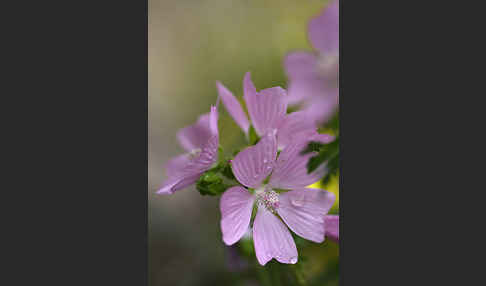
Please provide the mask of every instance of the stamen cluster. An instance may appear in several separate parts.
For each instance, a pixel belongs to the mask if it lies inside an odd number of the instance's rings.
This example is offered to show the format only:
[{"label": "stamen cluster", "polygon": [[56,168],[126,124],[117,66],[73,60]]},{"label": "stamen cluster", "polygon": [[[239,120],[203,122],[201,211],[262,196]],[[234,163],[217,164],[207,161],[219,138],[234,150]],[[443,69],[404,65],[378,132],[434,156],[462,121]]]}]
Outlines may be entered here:
[{"label": "stamen cluster", "polygon": [[275,213],[277,208],[279,207],[279,194],[273,190],[272,189],[263,187],[263,188],[256,191],[255,193],[257,198],[257,202],[258,206],[260,206],[265,207],[265,208],[273,213]]}]

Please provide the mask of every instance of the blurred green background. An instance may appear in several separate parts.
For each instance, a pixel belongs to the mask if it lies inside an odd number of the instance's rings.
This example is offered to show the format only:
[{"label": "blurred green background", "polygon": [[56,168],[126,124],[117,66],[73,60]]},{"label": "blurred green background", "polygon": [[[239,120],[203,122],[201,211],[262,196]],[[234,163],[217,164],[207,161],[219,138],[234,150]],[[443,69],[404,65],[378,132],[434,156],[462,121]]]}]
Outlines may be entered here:
[{"label": "blurred green background", "polygon": [[[148,41],[148,77],[149,97],[148,117],[149,245],[149,277],[150,285],[272,285],[276,284],[275,280],[262,278],[258,267],[254,267],[255,257],[248,258],[249,269],[241,272],[232,271],[228,266],[228,249],[223,244],[219,227],[219,199],[214,197],[203,197],[192,187],[170,196],[159,196],[154,194],[165,177],[163,165],[169,158],[182,152],[175,136],[177,130],[194,122],[200,114],[208,112],[211,104],[215,103],[217,96],[215,81],[219,80],[237,96],[242,97],[242,81],[245,72],[251,71],[253,80],[258,90],[278,85],[286,88],[286,79],[282,65],[285,54],[293,50],[311,50],[307,38],[307,24],[310,18],[318,14],[328,1],[296,0],[274,0],[244,1],[214,0],[210,1],[190,0],[149,0]],[[306,265],[304,273],[297,273],[316,285],[337,285],[338,244],[327,241],[322,244],[312,244],[304,242],[305,249],[299,253],[299,258],[306,256],[301,265]],[[244,136],[221,107],[220,123],[221,142],[227,154],[244,143]],[[268,268],[291,272],[296,269],[271,263]]]}]

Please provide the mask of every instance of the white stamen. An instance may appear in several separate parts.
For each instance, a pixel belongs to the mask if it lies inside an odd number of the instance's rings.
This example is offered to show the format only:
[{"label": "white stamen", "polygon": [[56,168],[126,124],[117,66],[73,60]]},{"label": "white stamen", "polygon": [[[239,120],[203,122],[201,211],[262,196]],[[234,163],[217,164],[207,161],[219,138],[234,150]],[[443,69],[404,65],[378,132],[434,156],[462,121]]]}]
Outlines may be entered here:
[{"label": "white stamen", "polygon": [[257,202],[258,206],[263,207],[272,212],[275,212],[279,205],[279,194],[273,190],[264,186],[261,187],[255,190],[255,194],[257,198]]},{"label": "white stamen", "polygon": [[189,153],[189,155],[190,159],[194,159],[196,157],[200,154],[202,150],[200,148],[196,148],[192,150]]}]

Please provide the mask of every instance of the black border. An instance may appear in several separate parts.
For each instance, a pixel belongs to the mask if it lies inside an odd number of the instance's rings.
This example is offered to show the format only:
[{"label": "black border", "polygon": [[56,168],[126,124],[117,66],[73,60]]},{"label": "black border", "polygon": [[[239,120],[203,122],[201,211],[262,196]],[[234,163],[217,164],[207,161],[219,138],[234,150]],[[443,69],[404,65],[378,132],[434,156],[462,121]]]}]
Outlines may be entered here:
[{"label": "black border", "polygon": [[[457,261],[449,256],[451,248],[464,247],[454,242],[462,233],[453,229],[465,230],[457,220],[453,227],[450,218],[455,215],[455,203],[446,204],[444,200],[448,197],[455,199],[462,190],[456,189],[451,196],[449,184],[463,165],[450,163],[449,159],[459,147],[455,146],[446,151],[443,146],[448,143],[446,137],[455,131],[443,132],[437,142],[429,143],[440,129],[451,127],[444,118],[437,119],[437,114],[442,110],[447,110],[448,117],[458,118],[457,107],[445,109],[443,97],[454,98],[453,102],[457,104],[456,93],[438,90],[452,87],[457,78],[429,83],[438,69],[451,70],[443,64],[431,61],[431,57],[436,56],[449,45],[449,38],[436,49],[429,48],[436,37],[431,31],[450,31],[437,24],[437,17],[429,15],[425,11],[435,11],[438,5],[427,7],[426,2],[397,4],[389,1],[340,1],[340,204],[340,285],[378,285],[407,285],[438,284],[438,280],[447,280],[459,270],[443,271]],[[442,172],[431,182],[429,178],[437,171]],[[442,11],[442,15],[458,15],[455,11],[449,14]],[[442,27],[437,29],[429,25],[438,25]],[[442,271],[433,272],[435,266]],[[460,24],[455,18],[451,23]],[[444,233],[442,225],[448,225]],[[440,156],[434,154],[440,150]],[[469,274],[460,277],[466,279]]]},{"label": "black border", "polygon": [[6,58],[2,65],[9,75],[4,82],[2,122],[9,124],[2,131],[5,155],[1,159],[7,171],[2,178],[4,194],[2,212],[8,222],[2,226],[2,259],[7,267],[0,278],[2,285],[148,285],[147,250],[147,101],[147,39],[148,1],[90,1],[79,2],[10,3],[3,11],[12,19],[3,18],[9,30],[2,39],[6,50]]}]

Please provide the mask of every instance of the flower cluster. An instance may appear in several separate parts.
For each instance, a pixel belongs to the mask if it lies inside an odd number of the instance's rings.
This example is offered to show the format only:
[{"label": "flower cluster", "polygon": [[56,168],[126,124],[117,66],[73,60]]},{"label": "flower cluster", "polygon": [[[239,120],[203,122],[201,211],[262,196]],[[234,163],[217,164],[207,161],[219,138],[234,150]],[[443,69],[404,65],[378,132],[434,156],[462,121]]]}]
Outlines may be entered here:
[{"label": "flower cluster", "polygon": [[[202,194],[221,195],[220,202],[222,239],[226,245],[235,245],[250,229],[258,262],[263,266],[273,258],[282,263],[295,264],[298,260],[297,248],[289,229],[300,237],[318,243],[323,242],[326,236],[335,241],[339,239],[339,217],[328,213],[335,200],[334,193],[307,187],[322,179],[329,169],[326,163],[318,165],[310,173],[307,167],[310,158],[317,155],[315,151],[303,152],[310,143],[328,144],[336,140],[335,136],[318,133],[318,127],[336,112],[338,100],[338,2],[336,1],[309,23],[309,37],[317,53],[295,52],[288,55],[285,61],[285,66],[289,79],[288,92],[280,87],[272,87],[258,91],[252,82],[250,72],[246,73],[243,80],[243,97],[248,112],[246,113],[236,97],[220,82],[216,83],[218,94],[216,105],[212,106],[209,113],[201,115],[195,124],[181,129],[177,134],[177,139],[186,152],[169,160],[166,165],[167,178],[159,190],[158,194],[172,194],[196,183]],[[219,153],[218,109],[220,101],[246,136],[249,145],[229,160],[224,160]],[[223,183],[222,174],[234,182],[230,185]],[[300,110],[289,113],[288,106],[297,106]]]}]

